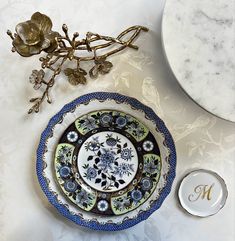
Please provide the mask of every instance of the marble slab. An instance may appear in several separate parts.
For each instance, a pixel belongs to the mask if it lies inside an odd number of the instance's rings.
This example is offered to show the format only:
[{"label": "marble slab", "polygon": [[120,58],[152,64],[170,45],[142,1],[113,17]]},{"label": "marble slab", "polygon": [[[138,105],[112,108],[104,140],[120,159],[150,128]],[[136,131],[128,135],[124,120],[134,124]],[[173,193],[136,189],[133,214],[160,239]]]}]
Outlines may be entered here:
[{"label": "marble slab", "polygon": [[213,1],[213,0],[202,1],[188,0],[169,0],[166,2],[162,24],[162,35],[165,52],[170,66],[175,76],[184,90],[201,106],[210,112],[218,116],[231,121],[235,122],[235,25],[234,21],[235,13],[235,8],[234,1],[224,0]]}]

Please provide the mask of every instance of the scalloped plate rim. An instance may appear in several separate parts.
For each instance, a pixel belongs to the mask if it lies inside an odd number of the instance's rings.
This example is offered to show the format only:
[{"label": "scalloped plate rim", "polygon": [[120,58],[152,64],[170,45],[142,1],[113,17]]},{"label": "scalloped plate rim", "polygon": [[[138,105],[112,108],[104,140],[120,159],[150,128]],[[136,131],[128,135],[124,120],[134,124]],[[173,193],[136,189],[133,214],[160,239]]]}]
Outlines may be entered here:
[{"label": "scalloped plate rim", "polygon": [[[160,208],[163,202],[170,192],[175,177],[176,161],[176,154],[175,145],[171,135],[164,123],[156,114],[151,108],[143,104],[135,98],[127,96],[113,92],[93,92],[81,96],[71,102],[67,104],[56,114],[51,118],[41,135],[40,140],[37,151],[36,170],[37,175],[39,183],[49,202],[65,217],[69,219],[77,224],[81,226],[87,227],[94,230],[110,231],[114,231],[123,230],[129,228],[146,219],[155,211]],[[43,152],[45,147],[45,143],[48,136],[50,132],[53,127],[60,119],[65,113],[69,112],[75,108],[79,104],[90,101],[90,100],[95,99],[102,101],[104,101],[107,99],[111,99],[122,103],[126,102],[130,105],[135,108],[143,111],[150,119],[154,121],[160,132],[165,135],[166,141],[169,147],[171,152],[169,160],[170,168],[167,183],[163,189],[161,194],[158,200],[153,203],[152,207],[148,210],[144,212],[140,212],[137,218],[123,221],[121,224],[110,223],[102,224],[92,220],[88,221],[81,219],[81,217],[72,214],[62,205],[57,201],[55,195],[53,195],[47,187],[47,182],[45,178],[42,174],[43,170]]]}]

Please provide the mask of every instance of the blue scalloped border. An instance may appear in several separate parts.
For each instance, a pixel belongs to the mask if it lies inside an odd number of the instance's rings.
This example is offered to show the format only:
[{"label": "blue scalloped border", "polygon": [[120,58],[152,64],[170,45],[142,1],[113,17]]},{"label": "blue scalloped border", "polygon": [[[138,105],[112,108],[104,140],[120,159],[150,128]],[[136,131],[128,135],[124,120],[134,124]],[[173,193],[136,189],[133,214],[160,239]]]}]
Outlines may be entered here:
[{"label": "blue scalloped border", "polygon": [[[103,92],[94,92],[82,96],[67,104],[55,115],[51,118],[45,130],[42,132],[40,142],[37,150],[36,173],[37,171],[38,180],[40,184],[42,189],[47,197],[50,203],[65,217],[69,219],[79,225],[87,227],[95,230],[110,231],[116,231],[126,229],[133,226],[142,221],[147,219],[153,212],[160,208],[164,200],[170,192],[173,181],[175,177],[176,161],[176,152],[174,142],[171,135],[165,125],[163,121],[156,115],[152,109],[146,106],[134,98],[125,96],[117,93]],[[154,121],[160,132],[161,132],[165,135],[165,139],[166,145],[170,148],[171,152],[170,159],[169,157],[170,168],[166,186],[164,187],[160,196],[158,200],[152,204],[152,207],[147,211],[140,213],[137,218],[123,221],[121,224],[107,223],[109,224],[100,224],[95,221],[86,221],[82,219],[76,215],[72,215],[65,206],[59,204],[56,198],[48,189],[46,180],[42,174],[43,170],[43,155],[47,138],[49,137],[52,131],[53,126],[58,123],[61,118],[65,113],[70,111],[75,108],[79,104],[86,103],[93,99],[104,100],[108,99],[112,99],[119,102],[125,102],[129,104],[135,108],[144,111],[149,118]]]}]

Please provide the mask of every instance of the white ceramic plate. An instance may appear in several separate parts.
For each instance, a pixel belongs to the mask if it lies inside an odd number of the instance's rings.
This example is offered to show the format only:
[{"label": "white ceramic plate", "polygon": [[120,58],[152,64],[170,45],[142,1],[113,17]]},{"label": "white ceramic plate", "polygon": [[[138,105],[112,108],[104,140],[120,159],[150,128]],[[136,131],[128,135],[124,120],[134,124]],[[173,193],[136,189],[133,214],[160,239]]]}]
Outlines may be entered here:
[{"label": "white ceramic plate", "polygon": [[193,215],[201,217],[205,217],[210,216],[215,214],[224,207],[228,194],[227,188],[225,183],[223,179],[216,173],[209,170],[204,170],[196,170],[191,172],[185,177],[183,179],[180,185],[178,193],[179,199],[182,206],[186,211]]}]

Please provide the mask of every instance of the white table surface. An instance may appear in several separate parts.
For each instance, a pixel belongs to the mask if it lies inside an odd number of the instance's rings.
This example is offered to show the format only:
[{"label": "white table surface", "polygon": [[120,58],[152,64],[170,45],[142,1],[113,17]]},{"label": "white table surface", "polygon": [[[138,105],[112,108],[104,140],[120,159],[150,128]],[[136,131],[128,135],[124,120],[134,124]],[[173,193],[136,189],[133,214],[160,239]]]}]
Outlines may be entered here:
[{"label": "white table surface", "polygon": [[[0,106],[1,110],[0,141],[0,161],[1,165],[0,184],[0,241],[7,241],[106,241],[192,241],[196,240],[205,241],[235,241],[234,227],[235,223],[234,195],[235,181],[235,124],[215,117],[199,107],[185,94],[173,76],[165,60],[161,42],[161,17],[165,1],[143,0],[107,0],[103,1],[79,0],[61,1],[1,0],[0,5]],[[158,115],[163,119],[170,130],[175,140],[178,157],[177,174],[171,194],[167,198],[160,209],[153,214],[149,219],[125,231],[109,233],[93,231],[79,227],[62,217],[57,212],[47,201],[38,184],[35,169],[35,153],[41,133],[45,127],[49,119],[53,115],[66,103],[85,93],[99,90],[114,91],[135,97],[155,110]],[[44,105],[41,113],[36,115],[28,116],[26,112],[29,106],[28,99],[37,94],[28,83],[28,77],[32,69],[39,67],[38,56],[30,58],[24,58],[10,52],[12,41],[4,34],[8,28],[13,29],[18,22],[28,19],[34,11],[40,11],[49,15],[53,21],[55,30],[59,30],[63,22],[67,23],[72,31],[78,31],[84,34],[87,30],[109,35],[116,35],[128,26],[140,24],[150,27],[150,32],[142,34],[136,42],[140,47],[139,51],[130,50],[111,58],[115,67],[110,74],[95,80],[89,80],[87,86],[72,87],[64,80],[64,76],[58,77],[58,83],[52,93],[54,101],[52,105]],[[226,205],[217,215],[202,219],[193,217],[187,214],[180,208],[177,200],[176,189],[181,178],[189,171],[198,168],[207,168],[218,172],[226,181],[230,193]]]}]

